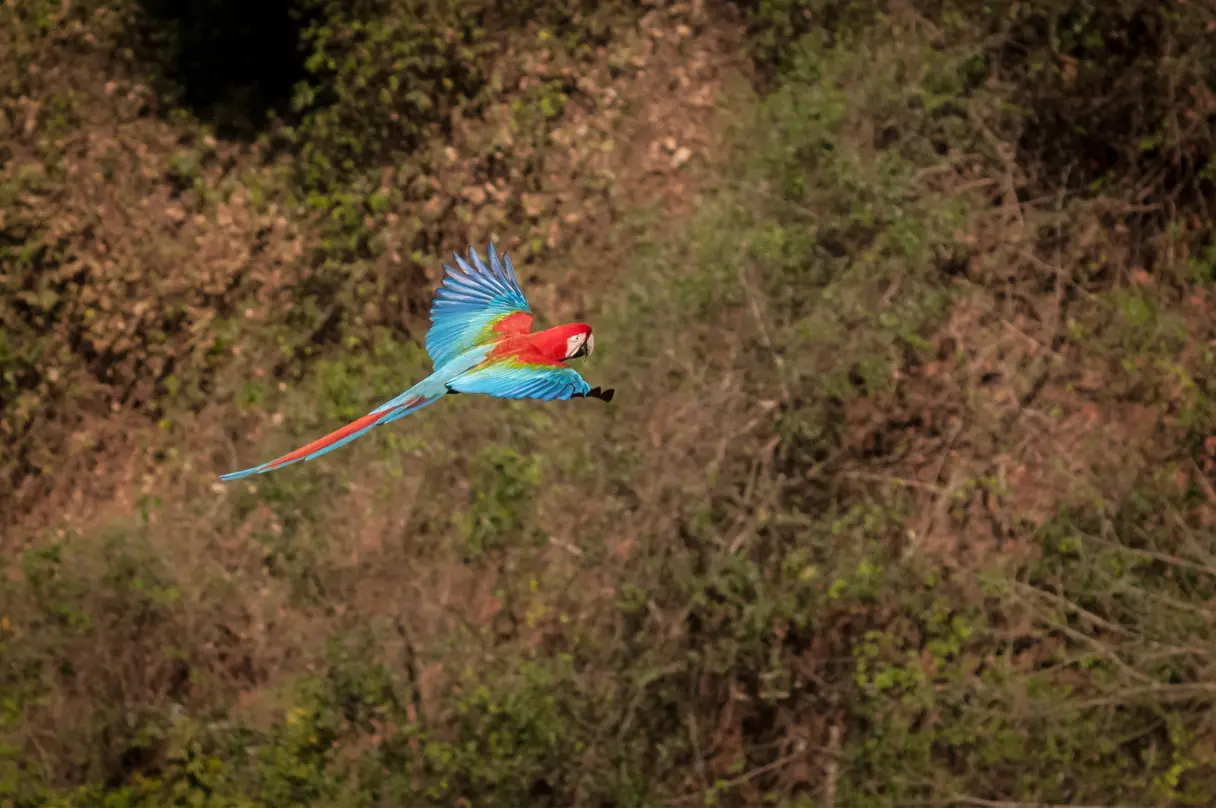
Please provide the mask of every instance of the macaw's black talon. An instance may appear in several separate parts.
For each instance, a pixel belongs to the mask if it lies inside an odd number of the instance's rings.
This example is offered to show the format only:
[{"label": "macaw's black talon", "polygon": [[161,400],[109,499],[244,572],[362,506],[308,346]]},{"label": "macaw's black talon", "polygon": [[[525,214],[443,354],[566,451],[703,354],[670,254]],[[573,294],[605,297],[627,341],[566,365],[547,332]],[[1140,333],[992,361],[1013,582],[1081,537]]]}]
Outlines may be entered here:
[{"label": "macaw's black talon", "polygon": [[597,386],[586,393],[584,397],[596,398],[606,402],[611,402],[615,393],[615,389],[612,388],[605,390]]}]

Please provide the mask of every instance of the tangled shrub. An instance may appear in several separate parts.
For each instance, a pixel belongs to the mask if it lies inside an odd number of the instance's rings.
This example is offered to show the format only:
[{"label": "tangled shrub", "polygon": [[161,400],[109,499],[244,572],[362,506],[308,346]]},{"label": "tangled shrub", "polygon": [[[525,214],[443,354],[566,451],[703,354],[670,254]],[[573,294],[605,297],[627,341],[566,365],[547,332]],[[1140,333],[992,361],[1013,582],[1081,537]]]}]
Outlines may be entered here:
[{"label": "tangled shrub", "polygon": [[960,5],[961,16],[981,22],[984,34],[995,35],[988,53],[993,77],[1013,88],[1012,97],[1024,115],[1018,146],[1020,163],[1040,165],[1039,185],[1134,193],[1139,200],[1171,198],[1201,205],[1204,188],[1211,189],[1210,155],[1216,143],[1216,48],[1212,35],[1213,15],[1206,4],[1160,3],[1141,0],[1098,2],[1091,0],[1013,2],[1004,0],[996,3],[966,2]]},{"label": "tangled shrub", "polygon": [[[1203,198],[1212,188],[1211,154],[1216,144],[1216,43],[1211,35],[1216,24],[1209,5],[1200,3],[1159,3],[1152,0],[1029,0],[953,0],[916,0],[915,14],[930,26],[940,44],[969,44],[985,62],[991,80],[1006,89],[1013,108],[1007,120],[1016,137],[1018,164],[1031,175],[1038,190],[1066,187],[1072,191],[1135,194],[1137,203],[1150,199],[1198,206],[1206,216]],[[884,0],[758,0],[744,6],[761,66],[779,70],[789,66],[796,39],[813,28],[824,29],[831,35],[842,36],[889,11]]]}]

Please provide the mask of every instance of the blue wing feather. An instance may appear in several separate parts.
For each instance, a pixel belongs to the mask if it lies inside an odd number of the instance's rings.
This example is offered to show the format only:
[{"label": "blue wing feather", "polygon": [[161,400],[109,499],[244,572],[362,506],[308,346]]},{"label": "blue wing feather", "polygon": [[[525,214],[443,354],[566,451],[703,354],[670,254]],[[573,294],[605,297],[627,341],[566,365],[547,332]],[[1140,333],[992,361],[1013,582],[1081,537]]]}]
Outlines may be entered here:
[{"label": "blue wing feather", "polygon": [[505,362],[487,365],[457,377],[448,383],[449,388],[460,393],[480,393],[502,398],[513,399],[531,398],[545,400],[566,400],[574,396],[585,396],[592,388],[574,369],[562,366],[521,365]]},{"label": "blue wing feather", "polygon": [[485,342],[488,329],[500,318],[515,313],[531,314],[530,307],[520,287],[509,256],[504,254],[501,261],[492,242],[489,246],[489,265],[470,247],[469,260],[454,254],[457,270],[444,263],[445,277],[435,296],[431,309],[432,325],[426,337],[426,349],[437,369],[461,354]]}]

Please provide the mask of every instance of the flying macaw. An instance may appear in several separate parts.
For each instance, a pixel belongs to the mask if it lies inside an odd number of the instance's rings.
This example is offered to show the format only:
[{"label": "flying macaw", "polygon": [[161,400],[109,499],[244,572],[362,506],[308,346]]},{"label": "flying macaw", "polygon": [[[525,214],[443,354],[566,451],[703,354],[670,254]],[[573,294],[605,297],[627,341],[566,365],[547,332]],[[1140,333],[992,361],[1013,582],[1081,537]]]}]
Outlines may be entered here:
[{"label": "flying macaw", "polygon": [[433,300],[430,315],[432,324],[424,342],[435,369],[427,378],[366,415],[317,440],[268,463],[220,476],[225,482],[282,468],[302,460],[312,460],[352,441],[376,427],[396,421],[452,393],[480,393],[507,399],[567,400],[575,396],[611,401],[615,391],[593,388],[565,361],[590,355],[595,345],[590,325],[575,322],[532,333],[533,314],[521,290],[509,257],[504,252],[501,262],[492,242],[488,248],[489,267],[470,245],[470,262],[453,253],[459,272],[444,263],[445,277]]}]

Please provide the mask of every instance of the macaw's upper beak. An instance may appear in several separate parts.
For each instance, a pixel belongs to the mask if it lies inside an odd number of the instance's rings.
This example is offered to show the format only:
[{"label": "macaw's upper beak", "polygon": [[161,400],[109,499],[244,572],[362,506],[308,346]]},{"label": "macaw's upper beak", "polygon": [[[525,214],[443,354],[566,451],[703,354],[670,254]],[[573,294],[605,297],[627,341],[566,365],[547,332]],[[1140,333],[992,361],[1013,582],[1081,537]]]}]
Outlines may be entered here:
[{"label": "macaw's upper beak", "polygon": [[590,332],[585,343],[586,355],[591,355],[594,349],[594,335]]}]

